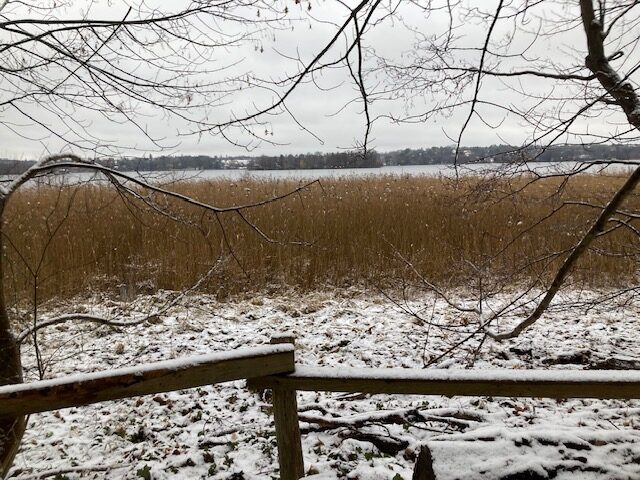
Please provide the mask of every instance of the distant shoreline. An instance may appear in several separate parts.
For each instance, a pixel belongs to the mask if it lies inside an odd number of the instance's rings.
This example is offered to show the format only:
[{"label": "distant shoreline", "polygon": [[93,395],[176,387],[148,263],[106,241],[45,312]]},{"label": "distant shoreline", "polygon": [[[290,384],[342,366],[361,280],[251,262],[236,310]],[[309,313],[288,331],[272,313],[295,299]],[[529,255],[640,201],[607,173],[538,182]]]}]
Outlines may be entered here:
[{"label": "distant shoreline", "polygon": [[[314,153],[250,156],[169,155],[138,157],[124,157],[102,158],[98,160],[100,164],[121,172],[136,172],[141,173],[179,171],[239,171],[258,172],[333,170],[376,169],[382,168],[419,166],[423,167],[472,166],[479,164],[519,164],[525,162],[533,164],[548,163],[584,162],[603,160],[608,161],[633,161],[640,158],[640,145],[558,145],[544,149],[522,148],[506,145],[496,145],[488,147],[462,147],[457,152],[457,160],[454,164],[457,150],[453,147],[436,147],[379,152],[371,150],[364,153],[356,151],[341,151],[329,153],[313,152]],[[35,160],[18,160],[0,159],[0,175],[18,175],[34,164]]]}]

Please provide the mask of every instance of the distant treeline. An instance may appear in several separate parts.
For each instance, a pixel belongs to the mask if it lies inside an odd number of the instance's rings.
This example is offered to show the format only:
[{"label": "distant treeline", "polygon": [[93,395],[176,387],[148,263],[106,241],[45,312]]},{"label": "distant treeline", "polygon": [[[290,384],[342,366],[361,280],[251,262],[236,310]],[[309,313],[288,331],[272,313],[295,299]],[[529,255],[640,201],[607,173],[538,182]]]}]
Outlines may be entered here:
[{"label": "distant treeline", "polygon": [[[157,171],[180,170],[233,169],[266,170],[295,169],[359,168],[373,168],[383,166],[449,164],[455,160],[455,147],[432,147],[417,149],[406,149],[382,153],[372,150],[365,154],[357,151],[344,151],[329,153],[316,152],[312,153],[269,156],[264,155],[256,157],[192,155],[172,155],[125,158],[107,158],[100,161],[103,165],[121,171]],[[458,163],[490,162],[503,163],[519,162],[523,160],[545,162],[640,159],[640,145],[600,145],[559,145],[544,149],[528,148],[524,149],[506,145],[496,145],[488,147],[465,147],[458,149]],[[20,174],[35,162],[0,159],[0,175]]]},{"label": "distant treeline", "polygon": [[26,160],[21,160],[23,161],[16,160],[0,159],[0,175],[14,175],[22,173],[35,163],[34,161]]},{"label": "distant treeline", "polygon": [[[509,163],[524,161],[551,162],[601,160],[620,159],[618,160],[640,159],[640,145],[559,145],[544,149],[533,148],[522,148],[505,145],[496,145],[487,147],[462,147],[458,152],[458,163],[486,162]],[[447,164],[453,163],[455,158],[455,147],[432,147],[420,149],[405,149],[381,154],[384,165],[414,165]]]},{"label": "distant treeline", "polygon": [[384,166],[383,155],[374,150],[370,150],[365,153],[356,151],[347,151],[328,153],[308,153],[295,155],[263,156],[251,158],[247,166],[249,169],[260,170],[301,169],[322,169],[345,168],[372,168]]}]

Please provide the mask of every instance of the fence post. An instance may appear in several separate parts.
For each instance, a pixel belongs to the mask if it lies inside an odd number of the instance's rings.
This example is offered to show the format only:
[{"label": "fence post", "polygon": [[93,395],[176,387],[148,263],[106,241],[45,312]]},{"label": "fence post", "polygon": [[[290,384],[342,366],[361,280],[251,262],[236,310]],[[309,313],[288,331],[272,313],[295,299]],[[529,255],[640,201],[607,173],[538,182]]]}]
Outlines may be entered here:
[{"label": "fence post", "polygon": [[[274,388],[272,400],[278,451],[278,457],[281,480],[297,480],[304,477],[304,466],[299,425],[296,391],[282,388]],[[295,344],[295,336],[287,334],[272,337],[270,343],[275,344],[288,343]]]}]

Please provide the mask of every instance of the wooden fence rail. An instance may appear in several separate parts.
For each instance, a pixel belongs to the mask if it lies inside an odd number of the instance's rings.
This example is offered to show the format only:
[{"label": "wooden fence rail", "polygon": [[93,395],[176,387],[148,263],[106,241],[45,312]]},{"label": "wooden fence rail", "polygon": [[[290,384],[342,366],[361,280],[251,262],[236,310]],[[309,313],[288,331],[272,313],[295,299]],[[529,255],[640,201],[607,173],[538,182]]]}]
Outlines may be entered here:
[{"label": "wooden fence rail", "polygon": [[295,368],[294,363],[294,349],[292,345],[268,345],[268,346],[210,354],[182,359],[158,362],[144,365],[95,373],[69,376],[61,378],[0,387],[0,413],[23,415],[75,406],[80,406],[104,401],[198,387],[227,381],[251,378],[255,376],[293,372]]},{"label": "wooden fence rail", "polygon": [[247,384],[252,388],[261,389],[269,388],[299,391],[359,392],[364,393],[463,396],[574,398],[629,399],[640,398],[640,371],[628,371],[508,370],[447,370],[428,369],[422,370],[381,368],[349,368],[311,367],[297,365],[295,371],[289,374],[250,379]]},{"label": "wooden fence rail", "polygon": [[627,399],[640,399],[640,371],[499,370],[495,371],[334,368],[295,366],[294,354],[293,337],[281,335],[272,341],[273,345],[162,362],[98,373],[71,376],[57,379],[0,387],[0,412],[21,415],[89,404],[104,401],[190,388],[232,380],[247,379],[247,386],[256,389],[273,389],[273,407],[281,480],[295,480],[304,477],[304,466],[296,399],[296,391],[318,391],[459,396],[496,396],[519,397]]}]

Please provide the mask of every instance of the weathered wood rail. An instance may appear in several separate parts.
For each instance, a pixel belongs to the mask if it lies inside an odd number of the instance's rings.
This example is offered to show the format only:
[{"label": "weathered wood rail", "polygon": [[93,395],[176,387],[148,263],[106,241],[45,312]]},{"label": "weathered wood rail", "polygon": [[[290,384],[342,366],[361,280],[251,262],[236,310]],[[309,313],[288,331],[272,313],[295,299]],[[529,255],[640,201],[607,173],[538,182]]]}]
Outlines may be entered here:
[{"label": "weathered wood rail", "polygon": [[298,365],[293,373],[252,379],[247,383],[251,388],[262,389],[267,388],[302,391],[353,392],[380,394],[402,394],[425,395],[568,398],[634,399],[640,397],[640,371],[625,371],[509,370],[428,370],[351,368],[310,367]]},{"label": "weathered wood rail", "polygon": [[75,406],[80,406],[105,401],[191,388],[234,380],[247,379],[256,376],[293,372],[295,368],[294,361],[294,349],[292,345],[269,345],[262,347],[252,348],[159,362],[96,373],[69,376],[61,378],[0,387],[0,412],[8,414],[28,414],[54,410]]},{"label": "weathered wood rail", "polygon": [[463,396],[629,399],[640,399],[640,371],[581,371],[499,370],[495,371],[328,368],[319,368],[295,365],[293,337],[277,337],[272,340],[273,345],[162,362],[92,374],[76,375],[57,379],[0,387],[0,412],[22,415],[130,397],[190,388],[245,378],[250,389],[273,389],[273,407],[281,480],[294,480],[304,477],[304,465],[296,397],[296,391],[316,391]]}]

